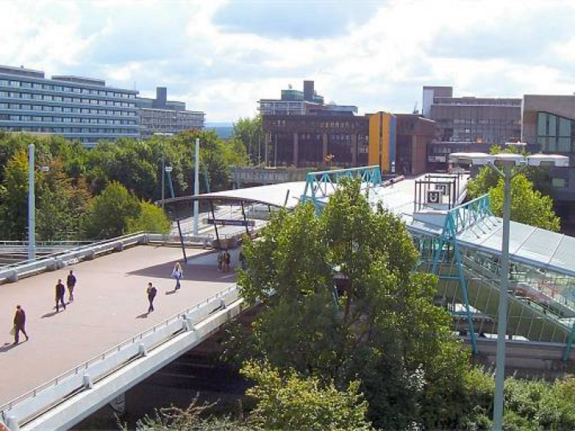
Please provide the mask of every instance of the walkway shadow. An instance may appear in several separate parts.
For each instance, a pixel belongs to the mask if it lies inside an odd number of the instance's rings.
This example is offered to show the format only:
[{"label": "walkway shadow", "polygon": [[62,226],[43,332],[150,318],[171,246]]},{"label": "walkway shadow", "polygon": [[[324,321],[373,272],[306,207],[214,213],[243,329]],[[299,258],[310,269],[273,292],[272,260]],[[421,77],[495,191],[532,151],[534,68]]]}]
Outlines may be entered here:
[{"label": "walkway shadow", "polygon": [[42,319],[47,318],[53,317],[54,316],[60,313],[57,311],[53,311],[48,313],[47,313],[41,316]]},{"label": "walkway shadow", "polygon": [[18,346],[18,345],[11,343],[6,343],[1,347],[0,348],[0,353],[4,353]]},{"label": "walkway shadow", "polygon": [[142,314],[141,314],[137,316],[136,315],[136,319],[140,319],[147,318],[149,314],[150,313],[144,313]]},{"label": "walkway shadow", "polygon": [[[184,266],[184,276],[181,280],[182,283],[189,281],[222,282],[227,283],[235,281],[236,272],[230,269],[230,272],[226,273],[219,272],[216,266],[207,265]],[[127,274],[146,277],[167,279],[174,280],[171,276],[172,270],[176,261],[156,265],[130,272]]]}]

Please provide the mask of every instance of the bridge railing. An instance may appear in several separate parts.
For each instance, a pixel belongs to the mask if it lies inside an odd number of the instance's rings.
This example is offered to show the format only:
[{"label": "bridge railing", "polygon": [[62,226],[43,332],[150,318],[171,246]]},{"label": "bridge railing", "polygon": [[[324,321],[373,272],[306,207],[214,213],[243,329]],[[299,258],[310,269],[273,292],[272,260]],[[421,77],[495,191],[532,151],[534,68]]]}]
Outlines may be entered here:
[{"label": "bridge railing", "polygon": [[72,395],[92,387],[94,383],[127,365],[136,358],[146,356],[149,351],[168,341],[178,334],[188,331],[193,331],[195,326],[202,322],[218,309],[224,309],[230,304],[239,299],[239,293],[237,285],[233,284],[208,298],[136,335],[93,358],[1,406],[0,413],[5,424],[12,429],[23,425]]},{"label": "bridge railing", "polygon": [[16,281],[23,276],[45,271],[59,269],[66,265],[69,261],[88,259],[92,259],[98,254],[109,252],[115,250],[119,251],[128,246],[145,243],[149,240],[149,234],[140,232],[73,248],[68,250],[58,252],[32,260],[28,260],[0,267],[0,282],[11,281]]}]

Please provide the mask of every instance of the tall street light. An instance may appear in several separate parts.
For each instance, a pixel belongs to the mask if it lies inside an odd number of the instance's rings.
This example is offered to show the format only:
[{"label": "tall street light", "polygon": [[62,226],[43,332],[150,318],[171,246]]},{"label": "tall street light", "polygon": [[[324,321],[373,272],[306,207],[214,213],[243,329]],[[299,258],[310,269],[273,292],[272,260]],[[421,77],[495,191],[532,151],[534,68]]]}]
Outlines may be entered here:
[{"label": "tall street light", "polygon": [[34,188],[35,183],[34,172],[34,144],[30,144],[28,148],[29,152],[28,154],[29,158],[29,181],[28,188],[29,186],[28,207],[28,260],[34,260],[36,255],[35,234],[35,192]]},{"label": "tall street light", "polygon": [[494,406],[494,431],[501,431],[503,423],[504,393],[505,363],[505,348],[507,317],[507,306],[509,271],[509,249],[510,227],[511,197],[511,180],[528,166],[555,166],[566,167],[570,164],[567,156],[540,154],[525,156],[518,154],[507,154],[503,153],[495,155],[483,153],[453,153],[449,155],[450,161],[456,164],[460,162],[490,166],[504,181],[503,224],[503,231],[501,261],[501,266],[497,336],[495,393]]},{"label": "tall street light", "polygon": [[165,169],[165,142],[163,137],[169,137],[173,136],[173,133],[163,133],[157,132],[152,135],[162,137],[161,146],[162,151],[161,166],[162,177],[161,182],[161,196],[162,208],[166,207],[165,206],[164,202],[165,194],[165,177],[166,173]]},{"label": "tall street light", "polygon": [[[195,147],[195,162],[194,185],[194,195],[197,197],[199,194],[199,150],[200,142],[199,138],[196,138]],[[194,202],[194,212],[193,229],[193,233],[196,237],[199,232],[199,203],[197,199]]]}]

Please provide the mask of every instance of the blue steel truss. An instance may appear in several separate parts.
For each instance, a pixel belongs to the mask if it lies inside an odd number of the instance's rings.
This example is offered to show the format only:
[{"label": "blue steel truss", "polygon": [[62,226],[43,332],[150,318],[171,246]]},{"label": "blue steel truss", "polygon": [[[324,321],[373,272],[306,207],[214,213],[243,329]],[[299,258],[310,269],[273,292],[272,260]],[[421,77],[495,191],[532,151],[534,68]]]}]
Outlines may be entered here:
[{"label": "blue steel truss", "polygon": [[493,216],[489,200],[489,195],[487,194],[466,203],[456,207],[448,211],[438,245],[434,255],[433,262],[432,272],[436,274],[441,278],[450,278],[450,274],[446,277],[441,275],[440,270],[440,265],[446,246],[452,249],[458,275],[455,277],[459,282],[466,313],[468,324],[468,330],[474,355],[477,353],[477,344],[472,315],[470,308],[467,285],[461,254],[457,242],[457,234],[467,229],[482,225],[487,223],[488,218]]},{"label": "blue steel truss", "polygon": [[369,188],[379,187],[382,183],[382,178],[379,166],[371,166],[367,167],[362,167],[346,169],[314,172],[307,172],[306,183],[303,195],[301,197],[301,202],[312,201],[317,211],[319,210],[321,204],[320,199],[327,197],[336,190],[338,182],[343,178],[360,178],[362,182],[367,184]]}]

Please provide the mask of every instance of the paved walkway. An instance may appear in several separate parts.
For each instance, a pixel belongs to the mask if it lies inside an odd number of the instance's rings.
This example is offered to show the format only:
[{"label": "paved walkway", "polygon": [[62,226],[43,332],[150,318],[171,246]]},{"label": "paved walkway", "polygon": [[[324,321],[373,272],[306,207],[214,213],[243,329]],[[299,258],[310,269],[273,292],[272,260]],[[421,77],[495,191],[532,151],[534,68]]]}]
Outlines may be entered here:
[{"label": "paved walkway", "polygon": [[[222,274],[203,257],[197,264],[184,267],[184,277],[181,290],[173,292],[175,283],[170,274],[175,262],[182,259],[181,249],[157,246],[138,246],[119,253],[115,253],[58,270],[23,279],[15,283],[0,285],[0,404],[5,403],[137,334],[211,296],[235,282],[235,273]],[[75,301],[67,306],[66,310],[56,313],[54,300],[56,283],[59,277],[64,283],[70,269],[74,270],[78,283],[75,290]],[[10,334],[16,304],[23,306],[27,316],[26,327],[30,340],[13,346],[13,338]],[[154,304],[156,311],[146,315],[148,305],[146,291],[148,280],[159,290]],[[189,258],[204,251],[195,249],[187,251]]]}]

